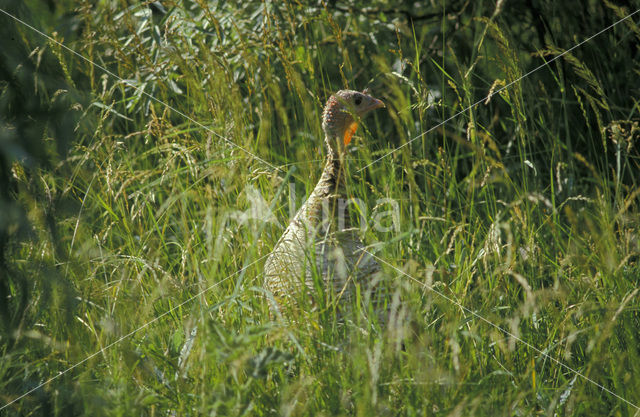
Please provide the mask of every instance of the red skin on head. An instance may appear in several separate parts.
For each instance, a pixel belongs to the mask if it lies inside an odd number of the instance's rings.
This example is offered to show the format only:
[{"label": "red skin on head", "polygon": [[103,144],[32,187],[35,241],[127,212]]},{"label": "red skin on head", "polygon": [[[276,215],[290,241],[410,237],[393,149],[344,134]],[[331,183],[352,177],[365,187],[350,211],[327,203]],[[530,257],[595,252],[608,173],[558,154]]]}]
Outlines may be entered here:
[{"label": "red skin on head", "polygon": [[345,147],[350,143],[357,129],[360,118],[370,111],[377,108],[385,107],[383,102],[370,96],[366,89],[363,93],[352,90],[340,90],[329,98],[323,112],[323,128],[327,136],[339,140],[341,139]]},{"label": "red skin on head", "polygon": [[[358,123],[352,120],[352,117],[346,112],[342,110],[342,105],[336,97],[333,94],[328,100],[323,113],[324,125],[333,130],[337,129],[338,131],[342,130],[342,138],[345,146],[349,144],[358,127]],[[343,126],[348,123],[346,127]]]}]

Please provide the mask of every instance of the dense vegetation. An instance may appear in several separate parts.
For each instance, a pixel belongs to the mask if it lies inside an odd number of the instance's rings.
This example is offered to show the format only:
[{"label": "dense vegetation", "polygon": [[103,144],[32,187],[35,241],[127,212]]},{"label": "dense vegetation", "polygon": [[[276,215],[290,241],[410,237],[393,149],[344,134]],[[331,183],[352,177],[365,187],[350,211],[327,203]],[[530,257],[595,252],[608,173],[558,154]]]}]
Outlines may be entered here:
[{"label": "dense vegetation", "polygon": [[[160,3],[125,0],[0,0],[0,8],[33,27],[0,13],[0,415],[161,415],[444,415],[635,415],[640,409],[640,321],[639,311],[640,133],[640,12],[573,49],[569,49],[640,8],[639,1],[593,0],[562,2],[547,0],[479,1],[243,1],[165,0]],[[388,107],[367,118],[350,150],[350,194],[368,204],[368,219],[390,207],[374,205],[383,197],[398,203],[387,232],[369,227],[364,238],[384,262],[396,321],[385,330],[342,326],[325,310],[304,326],[271,318],[261,278],[262,263],[292,214],[319,177],[324,153],[320,120],[323,102],[334,90],[370,88]]]}]

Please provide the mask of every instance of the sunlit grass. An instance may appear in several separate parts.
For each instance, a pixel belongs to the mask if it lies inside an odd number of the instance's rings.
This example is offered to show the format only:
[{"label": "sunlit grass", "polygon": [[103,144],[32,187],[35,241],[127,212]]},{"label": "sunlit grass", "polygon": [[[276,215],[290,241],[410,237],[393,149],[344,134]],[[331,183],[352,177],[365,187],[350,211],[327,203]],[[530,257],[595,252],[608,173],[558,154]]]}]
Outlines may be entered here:
[{"label": "sunlit grass", "polygon": [[[67,45],[129,81],[127,85],[59,50],[54,54],[78,89],[91,94],[72,148],[54,167],[30,172],[15,164],[16,193],[34,229],[12,248],[11,269],[21,276],[34,277],[27,289],[13,288],[13,297],[26,296],[29,301],[9,338],[3,335],[0,376],[3,405],[138,328],[142,329],[1,411],[9,415],[633,415],[637,409],[549,359],[554,358],[637,406],[640,402],[640,361],[637,299],[639,243],[638,239],[637,112],[624,91],[614,90],[606,61],[590,68],[576,52],[361,171],[363,167],[485,96],[493,88],[517,79],[542,57],[554,57],[572,44],[523,49],[516,28],[508,28],[494,9],[479,2],[457,33],[443,32],[438,22],[410,27],[389,15],[364,18],[319,7],[306,15],[301,5],[262,3],[242,6],[163,2],[167,15],[153,15],[144,4],[78,3],[87,36],[73,38]],[[262,262],[321,173],[324,153],[320,120],[323,102],[335,89],[368,87],[386,102],[387,109],[371,115],[360,129],[349,154],[349,192],[376,214],[375,201],[385,198],[397,202],[398,225],[383,233],[370,227],[363,235],[377,255],[415,280],[385,265],[390,303],[399,318],[388,328],[337,323],[331,311],[321,311],[291,325],[269,312],[269,295],[262,287]],[[133,84],[279,168],[274,169],[131,88]],[[506,334],[469,313],[474,312],[510,333]],[[620,30],[610,42],[635,35]],[[543,356],[513,336],[544,352]]]}]

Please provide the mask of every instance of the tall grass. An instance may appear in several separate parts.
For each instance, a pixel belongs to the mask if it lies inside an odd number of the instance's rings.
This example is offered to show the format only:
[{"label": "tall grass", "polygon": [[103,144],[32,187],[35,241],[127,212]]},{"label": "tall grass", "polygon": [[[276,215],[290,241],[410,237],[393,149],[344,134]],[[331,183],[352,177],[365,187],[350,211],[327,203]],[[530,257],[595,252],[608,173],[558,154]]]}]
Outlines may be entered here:
[{"label": "tall grass", "polygon": [[[124,1],[82,2],[63,2],[48,12],[35,1],[13,12],[122,78],[117,80],[3,15],[2,20],[28,53],[10,71],[38,86],[41,103],[55,103],[56,92],[88,98],[62,102],[63,115],[75,111],[72,128],[60,133],[49,120],[37,140],[48,146],[42,161],[31,165],[8,153],[11,206],[25,215],[20,234],[8,227],[5,277],[8,289],[1,342],[0,382],[2,405],[37,387],[35,391],[0,411],[6,415],[634,415],[640,402],[638,287],[638,84],[638,27],[631,18],[477,106],[467,107],[639,7],[593,0],[578,7],[551,2],[441,2],[409,9],[405,4],[261,2],[166,1],[161,5]],[[415,279],[384,265],[396,321],[386,329],[339,325],[326,310],[293,325],[269,315],[269,296],[262,287],[262,262],[321,173],[324,153],[320,118],[323,103],[335,89],[368,87],[388,106],[367,118],[349,152],[349,194],[367,203],[370,215],[390,208],[373,206],[380,197],[398,202],[398,225],[386,232],[366,229],[365,240],[382,259]],[[10,94],[25,83],[3,83],[3,134],[18,125]],[[358,170],[465,108],[463,114],[363,170]],[[150,98],[146,92],[211,129],[205,129]],[[53,149],[63,137],[73,138],[67,150]],[[58,374],[100,350],[99,354],[56,378]],[[621,397],[617,398],[569,369],[576,371]],[[258,160],[227,141],[231,141],[268,162]],[[476,318],[471,310],[510,333]],[[37,66],[42,55],[50,69]]]}]

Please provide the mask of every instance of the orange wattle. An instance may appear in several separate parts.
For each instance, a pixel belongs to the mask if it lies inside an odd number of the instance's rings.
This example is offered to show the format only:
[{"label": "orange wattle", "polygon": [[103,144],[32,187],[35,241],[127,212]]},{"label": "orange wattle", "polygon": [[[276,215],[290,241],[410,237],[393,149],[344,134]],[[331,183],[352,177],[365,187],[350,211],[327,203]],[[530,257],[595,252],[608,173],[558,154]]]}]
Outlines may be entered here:
[{"label": "orange wattle", "polygon": [[350,142],[358,127],[358,123],[353,121],[345,131],[343,141],[344,141],[344,145],[347,146]]}]

